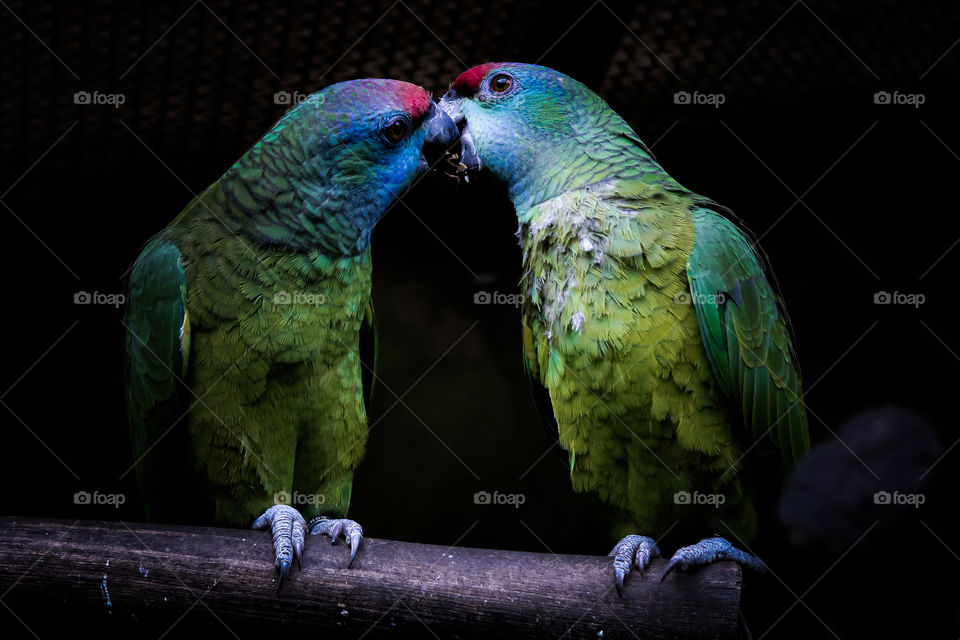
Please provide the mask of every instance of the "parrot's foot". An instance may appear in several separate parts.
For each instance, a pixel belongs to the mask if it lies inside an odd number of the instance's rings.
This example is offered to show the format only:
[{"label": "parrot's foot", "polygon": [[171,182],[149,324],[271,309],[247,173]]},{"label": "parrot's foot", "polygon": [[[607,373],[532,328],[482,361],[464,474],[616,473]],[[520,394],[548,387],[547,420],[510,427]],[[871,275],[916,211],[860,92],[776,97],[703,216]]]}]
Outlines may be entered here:
[{"label": "parrot's foot", "polygon": [[651,558],[661,556],[655,541],[651,538],[639,535],[628,535],[619,541],[607,557],[614,557],[613,563],[614,567],[617,592],[622,598],[623,581],[634,565],[642,572],[649,564]]},{"label": "parrot's foot", "polygon": [[325,516],[321,516],[310,521],[309,530],[312,535],[327,535],[331,537],[331,544],[335,544],[341,535],[351,548],[351,554],[347,566],[349,568],[357,554],[362,538],[362,528],[357,522],[347,519],[329,519]]},{"label": "parrot's foot", "polygon": [[680,548],[671,558],[661,576],[661,581],[676,567],[685,570],[691,566],[706,565],[719,560],[732,560],[744,567],[748,567],[762,573],[766,571],[766,567],[760,559],[736,548],[728,541],[721,537],[713,537],[702,540],[694,545]]},{"label": "parrot's foot", "polygon": [[275,553],[275,565],[280,575],[278,589],[282,587],[283,583],[287,577],[293,560],[301,563],[305,534],[307,527],[305,520],[297,510],[287,505],[274,505],[266,510],[251,526],[255,529],[262,529],[271,528]]}]

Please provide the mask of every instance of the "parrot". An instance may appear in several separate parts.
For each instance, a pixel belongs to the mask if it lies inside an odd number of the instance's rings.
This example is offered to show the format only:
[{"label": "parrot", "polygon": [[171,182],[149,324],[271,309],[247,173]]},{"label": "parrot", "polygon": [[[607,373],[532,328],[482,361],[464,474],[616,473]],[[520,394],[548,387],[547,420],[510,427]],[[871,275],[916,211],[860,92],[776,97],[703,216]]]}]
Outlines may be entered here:
[{"label": "parrot", "polygon": [[[601,97],[573,78],[547,67],[522,63],[488,63],[468,69],[452,82],[438,104],[461,129],[460,162],[470,171],[487,170],[505,184],[517,218],[522,260],[520,285],[524,363],[537,404],[566,457],[573,490],[592,493],[618,513],[619,541],[611,552],[615,585],[621,597],[625,578],[635,566],[641,573],[660,552],[653,534],[665,535],[678,521],[696,529],[728,530],[745,545],[755,535],[758,521],[744,459],[755,447],[771,461],[775,473],[783,474],[809,450],[809,434],[792,329],[767,260],[732,211],[679,185],[660,165],[638,135]],[[729,559],[763,572],[764,562],[716,534],[674,552],[661,575]]]},{"label": "parrot", "polygon": [[349,568],[362,541],[362,526],[347,517],[354,473],[363,456],[367,437],[366,408],[373,384],[376,338],[371,293],[371,232],[387,209],[429,166],[427,157],[456,143],[458,129],[423,87],[395,80],[359,79],[330,85],[294,106],[216,181],[192,199],[177,217],[144,245],[131,270],[124,321],[124,386],[132,449],[148,520],[242,527],[271,530],[280,588],[294,561],[301,562],[306,532],[343,540],[351,549]]}]

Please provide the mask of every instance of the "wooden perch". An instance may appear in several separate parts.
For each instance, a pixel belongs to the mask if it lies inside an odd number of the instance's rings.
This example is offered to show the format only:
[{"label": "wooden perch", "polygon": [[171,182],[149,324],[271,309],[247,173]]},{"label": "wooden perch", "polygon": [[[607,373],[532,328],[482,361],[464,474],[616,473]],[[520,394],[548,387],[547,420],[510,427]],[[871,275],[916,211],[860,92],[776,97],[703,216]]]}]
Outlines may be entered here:
[{"label": "wooden perch", "polygon": [[71,634],[158,638],[175,625],[167,638],[203,632],[208,637],[268,638],[308,631],[317,637],[516,638],[736,638],[741,579],[740,567],[728,561],[685,574],[675,572],[659,583],[665,562],[658,559],[644,575],[630,574],[622,600],[617,596],[609,558],[449,547],[366,538],[351,569],[345,568],[349,550],[341,543],[331,548],[329,539],[308,535],[302,570],[293,569],[290,580],[277,592],[270,534],[261,531],[87,521],[76,522],[9,517],[0,519],[0,603],[5,637],[29,635],[27,628],[43,638],[67,628]]}]

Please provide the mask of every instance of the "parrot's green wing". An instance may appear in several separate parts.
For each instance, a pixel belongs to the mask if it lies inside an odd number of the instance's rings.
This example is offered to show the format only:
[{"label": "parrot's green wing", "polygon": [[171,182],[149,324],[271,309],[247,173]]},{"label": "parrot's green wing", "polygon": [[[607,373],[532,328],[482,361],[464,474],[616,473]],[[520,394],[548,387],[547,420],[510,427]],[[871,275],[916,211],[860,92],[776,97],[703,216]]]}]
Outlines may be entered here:
[{"label": "parrot's green wing", "polygon": [[363,364],[361,369],[363,393],[365,408],[369,413],[371,406],[372,396],[375,384],[379,348],[376,321],[372,300],[367,302],[362,324],[360,330],[359,341],[360,357]]},{"label": "parrot's green wing", "polygon": [[692,211],[696,235],[687,270],[692,301],[695,306],[705,350],[719,385],[741,410],[744,423],[754,442],[769,437],[787,463],[792,464],[805,455],[809,447],[807,420],[802,399],[801,377],[786,318],[777,295],[764,273],[764,266],[740,229],[732,222],[710,209],[698,208]]},{"label": "parrot's green wing", "polygon": [[529,324],[525,321],[522,328],[523,332],[524,367],[528,380],[530,392],[547,435],[557,444],[557,450],[566,460],[567,454],[559,445],[559,429],[549,391],[542,383],[537,358],[537,345],[534,331]]},{"label": "parrot's green wing", "polygon": [[[190,452],[185,412],[189,406],[188,392],[182,383],[189,363],[190,325],[186,307],[186,280],[178,248],[170,242],[154,239],[143,249],[132,270],[124,322],[126,326],[125,344],[126,358],[125,385],[134,461],[148,517],[152,520],[170,518],[169,508],[185,498],[170,486],[190,473],[182,467]],[[161,501],[162,496],[169,496],[168,505]]]}]

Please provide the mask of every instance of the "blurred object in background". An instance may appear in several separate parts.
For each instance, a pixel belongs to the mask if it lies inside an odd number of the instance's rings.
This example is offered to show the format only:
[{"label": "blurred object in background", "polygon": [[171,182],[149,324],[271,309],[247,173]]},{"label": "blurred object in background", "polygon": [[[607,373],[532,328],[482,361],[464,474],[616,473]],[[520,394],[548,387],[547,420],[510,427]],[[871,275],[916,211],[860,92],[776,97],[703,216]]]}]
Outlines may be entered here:
[{"label": "blurred object in background", "polygon": [[779,506],[779,520],[787,528],[792,543],[799,546],[821,546],[836,552],[845,550],[876,522],[886,525],[922,505],[927,500],[922,490],[932,475],[931,469],[941,454],[941,446],[931,425],[916,412],[893,405],[861,411],[843,424],[833,438],[822,441],[798,465],[790,477]]}]

